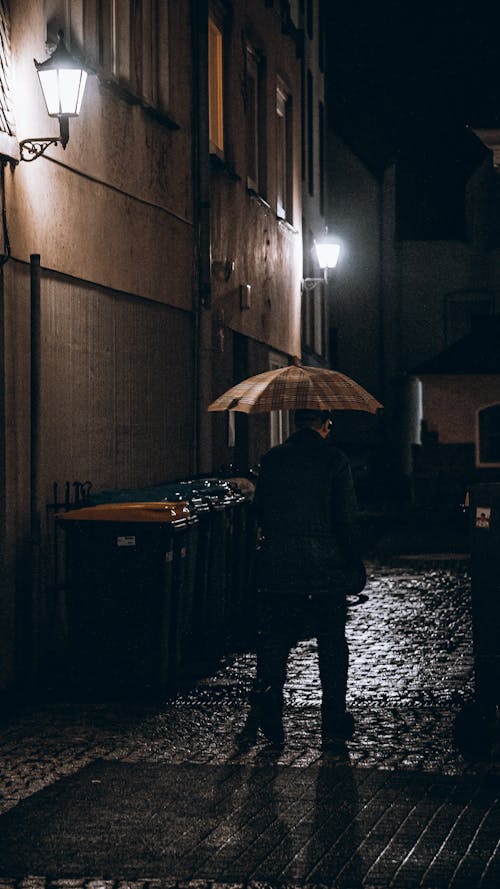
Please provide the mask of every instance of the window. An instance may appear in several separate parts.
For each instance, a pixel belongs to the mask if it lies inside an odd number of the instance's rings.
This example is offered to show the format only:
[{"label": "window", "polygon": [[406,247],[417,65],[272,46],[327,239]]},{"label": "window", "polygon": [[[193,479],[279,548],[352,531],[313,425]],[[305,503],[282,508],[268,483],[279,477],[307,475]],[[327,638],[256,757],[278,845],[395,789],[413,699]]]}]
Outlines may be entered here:
[{"label": "window", "polygon": [[307,166],[308,174],[308,188],[310,196],[314,196],[314,128],[313,99],[313,75],[309,68],[307,71],[307,140],[308,162]]},{"label": "window", "polygon": [[325,69],[325,42],[327,30],[325,4],[325,0],[319,0],[319,10],[318,33],[317,43],[318,51],[318,65],[321,72],[324,73]]},{"label": "window", "polygon": [[324,104],[320,100],[318,107],[319,136],[318,134],[319,145],[319,207],[321,215],[325,215],[325,168],[326,164],[325,157],[325,117]]},{"label": "window", "polygon": [[476,450],[477,456],[476,461],[478,466],[500,466],[500,404],[495,404],[479,410],[477,413],[477,437]]},{"label": "window", "polygon": [[313,38],[314,28],[314,19],[313,0],[307,0],[306,10],[307,28],[307,34],[310,40],[314,39]]},{"label": "window", "polygon": [[[166,111],[169,104],[168,2],[164,0],[137,0],[132,4],[125,0],[102,0],[97,5],[97,35],[96,58],[98,66],[132,94],[141,98],[145,105]],[[91,27],[93,19],[89,12],[86,19],[86,43],[92,45]]]},{"label": "window", "polygon": [[247,187],[262,195],[266,194],[265,111],[265,105],[264,101],[265,93],[265,60],[253,47],[247,46],[246,51],[246,87],[245,92],[247,139]]},{"label": "window", "polygon": [[277,86],[276,105],[277,131],[276,135],[277,179],[276,185],[277,195],[277,216],[292,222],[292,100],[281,81]]},{"label": "window", "polygon": [[[269,415],[270,417],[270,448],[280,444],[287,439],[290,434],[290,412],[286,411],[271,411]],[[271,353],[269,357],[269,369],[272,370],[287,366],[287,364],[278,353]]]},{"label": "window", "polygon": [[211,151],[220,155],[224,154],[224,131],[223,118],[224,114],[223,99],[223,34],[220,26],[210,16],[209,20],[208,39],[209,115],[209,138]]},{"label": "window", "polygon": [[312,290],[303,292],[302,301],[301,327],[302,345],[304,351],[319,356],[326,357],[327,350],[326,333],[327,335],[326,312],[326,302],[322,285]]}]

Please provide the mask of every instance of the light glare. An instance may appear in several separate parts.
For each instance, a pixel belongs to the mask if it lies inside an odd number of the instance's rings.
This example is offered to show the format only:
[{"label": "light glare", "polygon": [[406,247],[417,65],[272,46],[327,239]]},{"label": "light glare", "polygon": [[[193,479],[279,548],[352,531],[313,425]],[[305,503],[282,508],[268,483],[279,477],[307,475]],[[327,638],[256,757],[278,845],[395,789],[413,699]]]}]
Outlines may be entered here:
[{"label": "light glare", "polygon": [[56,116],[60,115],[75,116],[79,114],[88,73],[82,69],[61,68],[57,69],[38,70],[39,79],[46,104],[49,116]]},{"label": "light glare", "polygon": [[330,240],[315,241],[315,247],[318,263],[321,269],[335,268],[338,261],[340,250],[340,244],[334,242]]}]

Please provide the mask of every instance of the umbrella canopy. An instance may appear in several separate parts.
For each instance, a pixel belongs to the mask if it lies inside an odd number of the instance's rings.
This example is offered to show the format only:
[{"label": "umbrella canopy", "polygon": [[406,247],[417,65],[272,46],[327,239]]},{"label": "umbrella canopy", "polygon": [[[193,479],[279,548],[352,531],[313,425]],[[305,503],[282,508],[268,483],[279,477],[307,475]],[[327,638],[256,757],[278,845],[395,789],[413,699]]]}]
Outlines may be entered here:
[{"label": "umbrella canopy", "polygon": [[354,410],[374,413],[383,406],[361,386],[345,375],[337,371],[294,364],[259,374],[242,381],[225,392],[208,407],[208,411],[220,411],[229,410],[247,413],[262,413],[277,410],[311,409],[316,410]]}]

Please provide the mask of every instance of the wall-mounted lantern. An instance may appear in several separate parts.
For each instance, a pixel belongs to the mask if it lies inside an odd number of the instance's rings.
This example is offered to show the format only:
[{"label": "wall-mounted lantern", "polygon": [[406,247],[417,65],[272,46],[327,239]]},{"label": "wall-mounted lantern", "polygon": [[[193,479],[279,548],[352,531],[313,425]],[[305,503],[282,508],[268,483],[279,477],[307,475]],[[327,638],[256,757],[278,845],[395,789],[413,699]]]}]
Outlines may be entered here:
[{"label": "wall-mounted lantern", "polygon": [[69,118],[79,116],[87,78],[87,72],[80,62],[67,50],[63,38],[63,31],[58,33],[58,45],[50,57],[45,61],[40,63],[34,60],[46,106],[48,115],[59,119],[60,131],[59,137],[45,138],[28,138],[20,141],[20,160],[33,161],[44,153],[50,145],[61,144],[64,150],[69,140]]},{"label": "wall-mounted lantern", "polygon": [[319,284],[328,282],[328,270],[336,268],[340,252],[340,244],[334,236],[328,234],[327,229],[321,238],[314,240],[314,251],[318,265],[323,272],[323,278],[304,278],[302,282],[302,289],[307,291],[312,290]]}]

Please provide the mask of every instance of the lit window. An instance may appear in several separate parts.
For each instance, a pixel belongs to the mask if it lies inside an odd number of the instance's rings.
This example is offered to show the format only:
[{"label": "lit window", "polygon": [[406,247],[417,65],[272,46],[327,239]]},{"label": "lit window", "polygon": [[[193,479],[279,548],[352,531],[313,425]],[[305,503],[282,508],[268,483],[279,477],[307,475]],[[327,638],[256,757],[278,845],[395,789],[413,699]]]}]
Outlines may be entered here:
[{"label": "lit window", "polygon": [[210,17],[209,21],[208,42],[209,108],[209,130],[210,150],[222,155],[224,151],[223,102],[223,36],[220,28]]},{"label": "lit window", "polygon": [[276,146],[277,166],[276,172],[277,176],[276,186],[277,190],[277,214],[280,218],[292,221],[292,100],[281,81],[278,85],[276,97],[277,142]]}]

